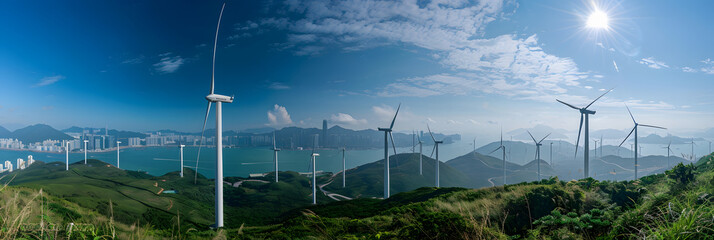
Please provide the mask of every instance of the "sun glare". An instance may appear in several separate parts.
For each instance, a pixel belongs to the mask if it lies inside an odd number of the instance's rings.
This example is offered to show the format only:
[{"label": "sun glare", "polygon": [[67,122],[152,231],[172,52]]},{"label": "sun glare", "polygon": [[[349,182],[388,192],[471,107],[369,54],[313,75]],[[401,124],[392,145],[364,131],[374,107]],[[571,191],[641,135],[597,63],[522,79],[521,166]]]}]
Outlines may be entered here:
[{"label": "sun glare", "polygon": [[594,10],[590,15],[587,20],[586,26],[590,28],[603,29],[608,29],[609,20],[607,15],[605,12],[598,10]]}]

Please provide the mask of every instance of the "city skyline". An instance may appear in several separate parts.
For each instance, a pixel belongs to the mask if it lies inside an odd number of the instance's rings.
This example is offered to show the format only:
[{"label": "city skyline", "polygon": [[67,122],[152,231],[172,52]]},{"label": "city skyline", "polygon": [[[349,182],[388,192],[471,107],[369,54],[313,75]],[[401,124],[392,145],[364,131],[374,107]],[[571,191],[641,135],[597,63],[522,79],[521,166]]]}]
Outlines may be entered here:
[{"label": "city skyline", "polygon": [[[669,131],[642,132],[685,136],[713,128],[708,120],[714,118],[707,92],[712,86],[714,63],[710,59],[714,49],[706,40],[714,34],[706,25],[707,2],[683,2],[672,8],[668,2],[606,1],[535,2],[492,1],[479,3],[363,2],[228,2],[218,44],[216,75],[219,93],[235,93],[235,103],[224,108],[224,130],[270,127],[320,127],[323,120],[351,129],[372,129],[389,122],[398,102],[403,104],[396,133],[425,129],[426,123],[446,133],[473,134],[496,140],[500,125],[506,130],[532,127],[539,124],[568,131],[569,141],[574,141],[578,118],[554,99],[584,105],[607,89],[616,88],[592,107],[598,113],[591,118],[591,129],[629,129],[626,102],[642,121],[669,127]],[[75,126],[144,131],[167,129],[199,133],[205,106],[206,81],[210,78],[211,45],[219,3],[134,2],[49,3],[38,6],[23,2],[2,3],[0,20],[18,23],[0,27],[8,37],[0,40],[0,71],[3,87],[0,91],[0,125],[11,130],[41,122],[59,129]],[[609,30],[592,30],[586,26],[587,16],[595,7],[609,14]],[[703,37],[691,38],[692,29]]]}]

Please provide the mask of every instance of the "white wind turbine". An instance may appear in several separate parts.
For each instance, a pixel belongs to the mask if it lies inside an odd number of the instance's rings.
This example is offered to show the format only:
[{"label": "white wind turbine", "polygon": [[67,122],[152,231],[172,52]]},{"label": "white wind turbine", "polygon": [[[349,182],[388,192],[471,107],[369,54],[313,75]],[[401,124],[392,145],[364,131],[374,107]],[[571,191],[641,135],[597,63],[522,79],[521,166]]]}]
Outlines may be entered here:
[{"label": "white wind turbine", "polygon": [[[540,148],[542,145],[542,141],[546,139],[551,133],[549,133],[539,141],[537,141],[529,131],[527,131],[530,136],[533,140],[536,146],[536,149],[535,158],[537,162],[537,168],[538,174],[537,172],[538,177],[538,181],[542,180],[541,179],[540,163],[541,159],[540,154]],[[551,150],[551,154],[552,156],[552,152]]]},{"label": "white wind turbine", "polygon": [[384,199],[390,198],[390,165],[388,152],[389,140],[391,137],[394,152],[396,156],[396,149],[394,145],[394,142],[392,134],[392,130],[397,116],[401,105],[400,103],[393,118],[389,128],[378,128],[379,131],[384,131],[385,135],[384,156],[385,154],[384,171]]},{"label": "white wind turbine", "polygon": [[555,100],[567,106],[579,111],[581,116],[580,121],[578,136],[576,142],[575,151],[575,155],[577,158],[577,154],[580,137],[581,131],[583,127],[583,119],[585,127],[584,138],[584,178],[589,177],[589,115],[593,115],[597,112],[590,110],[586,109],[589,107],[606,94],[614,89],[610,89],[597,98],[589,104],[583,108],[579,108],[570,104],[569,104],[557,99]]},{"label": "white wind turbine", "polygon": [[431,137],[434,142],[434,147],[430,156],[430,157],[433,156],[435,150],[436,151],[435,168],[435,185],[436,187],[440,187],[440,182],[439,157],[439,149],[438,145],[443,143],[443,141],[438,141],[434,138],[433,134],[430,129],[428,124],[427,123],[427,127]]},{"label": "white wind turbine", "polygon": [[662,147],[667,149],[667,167],[669,170],[670,166],[670,153],[674,153],[673,152],[671,149],[671,140],[668,145],[666,147]]},{"label": "white wind turbine", "polygon": [[500,143],[499,147],[495,149],[491,152],[487,155],[489,155],[494,152],[495,152],[500,149],[502,150],[503,169],[503,181],[504,187],[506,184],[506,147],[507,146],[503,145],[502,131],[501,132],[501,136]]},{"label": "white wind turbine", "polygon": [[121,143],[120,141],[116,141],[117,147],[117,168],[121,169],[120,168],[120,162],[119,149],[120,151],[119,144]]},{"label": "white wind turbine", "polygon": [[70,143],[68,142],[67,141],[65,145],[66,159],[66,171],[68,171],[69,155],[69,149]]},{"label": "white wind turbine", "polygon": [[346,169],[345,152],[346,150],[344,146],[342,149],[342,179],[343,177],[342,187],[345,188],[346,186]]},{"label": "white wind turbine", "polygon": [[185,145],[181,144],[179,145],[180,151],[180,177],[183,178],[184,176],[184,150],[183,152]]},{"label": "white wind turbine", "polygon": [[278,174],[278,152],[282,150],[276,147],[276,141],[275,136],[276,138],[275,130],[273,133],[273,147],[272,149],[274,153],[274,157],[275,175],[275,181],[276,183],[279,181]]},{"label": "white wind turbine", "polygon": [[630,135],[634,132],[634,156],[635,154],[634,161],[634,167],[635,171],[634,172],[635,180],[639,179],[637,174],[638,172],[638,126],[648,127],[652,128],[665,129],[666,131],[666,128],[657,126],[641,124],[637,123],[627,105],[626,106],[626,107],[633,121],[634,125],[633,129],[631,131],[623,141],[618,147],[619,147],[628,139]]},{"label": "white wind turbine", "polygon": [[316,191],[317,187],[316,178],[316,157],[320,155],[319,154],[315,152],[315,150],[317,146],[317,135],[315,135],[314,140],[313,149],[311,155],[312,175],[312,194],[313,198],[312,200],[312,204],[315,205],[317,204],[317,197]]},{"label": "white wind turbine", "polygon": [[[211,77],[210,92],[205,98],[208,102],[202,130],[201,133],[201,143],[205,132],[206,123],[208,119],[212,102],[216,104],[216,135],[215,139],[216,149],[216,157],[215,186],[215,227],[220,228],[224,226],[223,203],[223,154],[222,131],[222,103],[233,103],[234,97],[216,94],[214,93],[215,83],[215,60],[218,35],[223,12],[225,6],[225,2],[221,9],[218,20],[214,42]],[[198,165],[202,143],[199,146],[196,164],[196,170],[198,169]],[[194,182],[196,182],[198,171],[195,171],[195,177]]]},{"label": "white wind turbine", "polygon": [[84,141],[84,163],[86,166],[87,162],[87,146],[88,140],[84,140],[83,143]]}]

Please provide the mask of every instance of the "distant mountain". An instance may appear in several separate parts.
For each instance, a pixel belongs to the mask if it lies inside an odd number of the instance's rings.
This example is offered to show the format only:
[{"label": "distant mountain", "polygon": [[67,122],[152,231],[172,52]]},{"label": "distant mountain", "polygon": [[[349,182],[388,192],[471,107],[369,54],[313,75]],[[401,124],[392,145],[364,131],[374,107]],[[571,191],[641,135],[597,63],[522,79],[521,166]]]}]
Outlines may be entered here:
[{"label": "distant mountain", "polygon": [[[476,152],[472,152],[465,155],[449,160],[446,164],[458,170],[470,178],[469,184],[461,187],[478,188],[487,187],[503,184],[503,160],[489,156],[480,154]],[[513,184],[523,182],[528,182],[537,180],[537,162],[534,160],[523,166],[506,161],[506,183]],[[557,175],[547,162],[540,160],[541,176],[544,179]]]},{"label": "distant mountain", "polygon": [[83,132],[85,128],[78,127],[76,126],[72,126],[72,127],[65,129],[61,130],[62,132],[67,133],[81,133]]},{"label": "distant mountain", "polygon": [[238,132],[244,133],[261,134],[267,133],[270,133],[276,130],[276,129],[269,127],[265,127],[261,128],[253,128],[245,129]]},{"label": "distant mountain", "polygon": [[[651,134],[645,137],[639,137],[638,141],[639,143],[650,144],[665,144],[665,145],[671,142],[673,144],[684,144],[692,141],[692,138],[684,138],[672,135],[667,135],[666,137],[662,137],[658,135],[654,134]],[[705,141],[704,139],[700,138],[694,138],[694,141]],[[635,141],[633,140],[627,140],[630,141]]]},{"label": "distant mountain", "polygon": [[[551,140],[545,139],[541,148],[541,158],[546,161],[550,162],[550,147],[552,142],[553,161],[554,163],[572,161],[575,153],[575,145],[567,141]],[[536,148],[531,139],[531,142],[511,141],[505,141],[503,143],[507,150],[507,157],[508,161],[518,164],[525,164],[535,159],[535,152]],[[630,156],[634,153],[627,148],[607,145],[603,149],[603,153],[605,156],[610,155],[615,155],[619,153],[622,156]],[[498,147],[500,143],[498,142],[492,142],[477,149],[477,153],[488,155],[500,159],[501,155],[500,151],[491,153],[492,151]],[[578,158],[582,159],[584,147],[582,142],[580,142],[578,148]],[[594,153],[594,145],[590,144],[591,149],[590,153],[592,157]],[[598,157],[600,154],[600,149],[598,146]]]},{"label": "distant mountain", "polygon": [[110,136],[114,136],[119,139],[134,138],[143,138],[147,137],[147,134],[136,132],[129,131],[109,130],[108,133]]},{"label": "distant mountain", "polygon": [[[409,191],[422,187],[431,187],[435,186],[435,160],[423,155],[423,175],[419,174],[419,153],[402,153],[396,155],[390,156],[390,170],[391,194]],[[342,188],[342,177],[339,173],[330,184],[323,189],[351,197],[359,197],[363,198],[372,197],[383,197],[384,189],[384,159],[383,159],[347,170],[346,179],[346,188]],[[469,186],[469,178],[458,170],[440,161],[440,186],[444,187]]]},{"label": "distant mountain", "polygon": [[0,138],[10,138],[12,133],[8,130],[5,128],[1,126],[0,127]]},{"label": "distant mountain", "polygon": [[568,137],[564,134],[568,131],[564,129],[555,129],[551,127],[542,124],[538,124],[532,128],[521,128],[517,129],[507,132],[507,134],[512,135],[514,139],[532,141],[532,139],[527,131],[531,132],[538,141],[545,136],[550,133],[549,139],[568,139]]},{"label": "distant mountain", "polygon": [[36,124],[23,128],[15,130],[11,135],[12,138],[16,138],[24,143],[30,143],[41,142],[48,139],[55,140],[73,140],[74,138],[60,131],[55,129],[50,126],[42,124]]}]

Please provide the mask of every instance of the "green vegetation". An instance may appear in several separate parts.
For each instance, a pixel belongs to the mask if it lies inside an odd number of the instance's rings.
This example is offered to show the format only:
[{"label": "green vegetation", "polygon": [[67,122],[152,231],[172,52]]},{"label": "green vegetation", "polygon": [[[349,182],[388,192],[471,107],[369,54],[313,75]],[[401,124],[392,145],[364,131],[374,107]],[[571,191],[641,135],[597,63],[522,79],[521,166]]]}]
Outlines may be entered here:
[{"label": "green vegetation", "polygon": [[[385,200],[367,198],[329,203],[312,206],[299,201],[309,201],[309,183],[307,179],[294,173],[280,173],[284,183],[242,182],[241,187],[228,189],[226,194],[236,197],[230,205],[233,210],[226,212],[226,220],[233,219],[227,228],[214,231],[199,223],[202,207],[212,211],[212,206],[200,198],[210,199],[210,195],[202,194],[203,188],[188,188],[172,174],[147,179],[140,174],[122,180],[128,182],[111,186],[120,189],[107,191],[129,191],[123,185],[132,186],[135,192],[128,196],[138,196],[154,187],[141,185],[145,181],[158,182],[159,186],[175,188],[180,192],[171,197],[175,204],[181,205],[183,201],[194,201],[198,206],[182,206],[180,211],[170,214],[147,206],[140,220],[129,223],[115,220],[118,214],[133,214],[121,206],[131,203],[125,200],[109,201],[104,207],[85,207],[81,197],[70,194],[55,192],[38,197],[47,187],[39,188],[41,179],[24,180],[18,175],[19,181],[25,181],[18,186],[3,188],[0,212],[3,217],[0,223],[0,239],[17,237],[34,238],[43,233],[36,231],[23,231],[21,225],[51,219],[53,224],[65,224],[69,222],[99,224],[95,234],[87,233],[85,238],[152,238],[210,239],[215,238],[250,239],[555,239],[707,239],[714,234],[714,156],[709,154],[693,165],[680,164],[665,174],[650,175],[635,181],[598,181],[591,178],[568,182],[553,178],[527,183],[479,189],[425,187],[399,193]],[[274,214],[263,218],[251,214],[249,208],[262,213],[266,207],[285,204],[285,208],[275,208]],[[149,204],[159,204],[167,193],[140,201]],[[104,180],[124,177],[121,172],[103,172]],[[60,176],[49,172],[48,177],[56,184],[69,176]],[[54,235],[49,239],[64,238],[70,233],[66,231]],[[246,179],[226,178],[228,182],[234,183]],[[272,195],[278,190],[287,192],[282,196]],[[206,183],[205,188],[211,188],[210,180],[200,179]],[[92,174],[75,169],[84,176]],[[238,224],[239,220],[254,224]],[[322,177],[322,181],[329,181],[330,177]],[[292,206],[286,201],[297,201]],[[94,196],[94,200],[106,197]]]}]

